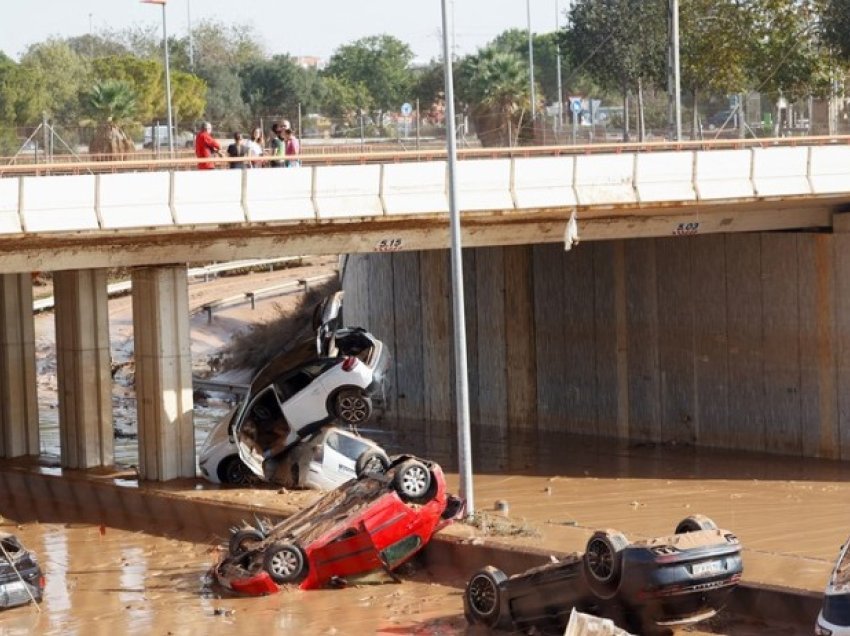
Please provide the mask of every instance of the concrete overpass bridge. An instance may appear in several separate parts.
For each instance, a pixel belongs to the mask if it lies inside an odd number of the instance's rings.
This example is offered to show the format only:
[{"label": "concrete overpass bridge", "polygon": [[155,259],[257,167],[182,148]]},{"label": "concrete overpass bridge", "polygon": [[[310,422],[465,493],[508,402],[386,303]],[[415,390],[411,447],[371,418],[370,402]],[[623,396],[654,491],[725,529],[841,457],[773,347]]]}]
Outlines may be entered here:
[{"label": "concrete overpass bridge", "polygon": [[[555,428],[654,442],[678,442],[842,458],[850,455],[850,358],[850,292],[843,210],[850,200],[850,147],[844,138],[723,143],[491,151],[460,161],[459,195],[466,252],[473,409],[480,429],[496,441],[510,432]],[[436,441],[453,423],[449,311],[446,164],[438,153],[352,158],[355,163],[272,170],[186,171],[183,165],[87,164],[0,168],[0,457],[38,453],[30,272],[49,269],[55,276],[62,465],[83,469],[112,462],[109,345],[106,324],[106,267],[133,266],[140,460],[142,477],[161,480],[194,474],[186,262],[309,254],[352,254],[345,278],[348,319],[363,323],[390,344],[397,358],[394,409],[399,417],[425,417]],[[574,210],[584,245],[566,255],[558,245]]]}]

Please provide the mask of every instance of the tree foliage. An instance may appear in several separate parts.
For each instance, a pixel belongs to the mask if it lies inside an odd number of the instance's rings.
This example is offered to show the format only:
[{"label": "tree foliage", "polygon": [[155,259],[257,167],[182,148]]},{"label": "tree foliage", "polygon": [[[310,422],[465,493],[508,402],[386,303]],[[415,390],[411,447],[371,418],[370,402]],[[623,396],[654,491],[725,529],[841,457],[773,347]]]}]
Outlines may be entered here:
[{"label": "tree foliage", "polygon": [[129,123],[133,123],[137,110],[136,95],[131,85],[126,81],[110,79],[102,82],[97,82],[90,90],[83,92],[83,114],[89,117],[95,124],[110,121],[120,126]]},{"label": "tree foliage", "polygon": [[377,109],[386,110],[396,110],[410,98],[413,85],[413,77],[410,67],[414,55],[408,45],[390,35],[378,35],[364,38],[338,48],[331,58],[326,71],[327,75],[334,76],[352,86],[360,84],[366,86]]},{"label": "tree foliage", "polygon": [[506,51],[492,46],[481,50],[476,54],[463,60],[458,71],[458,98],[468,104],[479,138],[484,145],[510,145],[524,118],[530,118],[530,89],[528,65],[517,53]]}]

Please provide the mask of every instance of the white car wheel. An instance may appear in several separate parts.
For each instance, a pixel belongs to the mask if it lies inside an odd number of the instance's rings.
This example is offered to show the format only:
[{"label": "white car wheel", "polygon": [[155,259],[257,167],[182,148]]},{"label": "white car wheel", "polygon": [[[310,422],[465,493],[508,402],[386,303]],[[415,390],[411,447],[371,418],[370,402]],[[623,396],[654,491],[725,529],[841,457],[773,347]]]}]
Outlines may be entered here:
[{"label": "white car wheel", "polygon": [[424,464],[415,460],[408,460],[398,467],[395,474],[394,483],[397,490],[404,500],[419,500],[426,496],[431,486],[431,477],[430,472]]},{"label": "white car wheel", "polygon": [[343,422],[350,426],[354,426],[364,424],[371,417],[372,411],[372,406],[371,399],[363,394],[359,389],[344,389],[337,394],[334,401],[334,408],[336,416]]}]

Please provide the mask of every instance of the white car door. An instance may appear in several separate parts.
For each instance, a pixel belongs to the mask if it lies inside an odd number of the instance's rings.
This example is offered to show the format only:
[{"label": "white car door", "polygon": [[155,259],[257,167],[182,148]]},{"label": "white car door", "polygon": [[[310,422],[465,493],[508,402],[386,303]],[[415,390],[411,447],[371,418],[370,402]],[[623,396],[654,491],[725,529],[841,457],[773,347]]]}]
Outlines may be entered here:
[{"label": "white car door", "polygon": [[320,379],[322,370],[327,366],[328,361],[320,361],[313,365],[304,368],[300,373],[308,374],[312,379],[306,386],[287,399],[283,405],[283,412],[292,429],[292,434],[296,433],[306,426],[327,419],[329,415],[327,405],[329,394]]}]

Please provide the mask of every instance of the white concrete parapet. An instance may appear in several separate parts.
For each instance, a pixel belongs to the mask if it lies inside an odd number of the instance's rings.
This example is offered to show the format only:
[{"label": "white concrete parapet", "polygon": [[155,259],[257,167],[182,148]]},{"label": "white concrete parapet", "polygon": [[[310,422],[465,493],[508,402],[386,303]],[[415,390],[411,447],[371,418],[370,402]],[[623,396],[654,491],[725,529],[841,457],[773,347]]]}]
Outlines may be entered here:
[{"label": "white concrete parapet", "polygon": [[492,160],[469,160],[457,162],[457,187],[458,209],[463,212],[474,211],[510,210],[515,207],[511,193],[511,159],[494,159]]},{"label": "white concrete parapet", "polygon": [[246,221],[242,203],[242,170],[220,170],[178,171],[173,173],[173,204],[176,223],[182,225],[219,224],[224,223],[240,223]]},{"label": "white concrete parapet", "polygon": [[579,156],[575,158],[575,178],[574,182],[578,203],[583,206],[594,205],[606,206],[637,203],[634,185],[634,168],[635,156],[632,152],[622,154],[614,154]]},{"label": "white concrete parapet", "polygon": [[388,164],[384,165],[383,183],[383,199],[387,215],[433,213],[448,213],[447,186],[447,163],[442,161],[423,163]]},{"label": "white concrete parapet", "polygon": [[112,229],[172,225],[173,221],[169,204],[170,190],[170,174],[162,172],[130,173],[107,174],[99,176],[99,194],[98,207],[104,229]]},{"label": "white concrete parapet", "polygon": [[748,149],[725,149],[723,150],[697,151],[695,166],[695,186],[699,200],[751,198],[755,195],[751,178],[752,160],[752,151]]},{"label": "white concrete parapet", "polygon": [[49,232],[99,229],[95,208],[95,177],[91,175],[23,177],[23,223],[27,232]]},{"label": "white concrete parapet", "polygon": [[21,228],[19,212],[19,197],[20,179],[0,179],[0,234],[16,234],[21,232]]},{"label": "white concrete parapet", "polygon": [[315,168],[314,185],[314,198],[320,219],[345,218],[384,215],[380,197],[381,165],[364,165],[324,166]]},{"label": "white concrete parapet", "polygon": [[811,190],[808,178],[808,169],[809,149],[805,147],[777,147],[773,148],[753,148],[753,164],[752,179],[756,194],[760,197],[774,197],[811,194]]},{"label": "white concrete parapet", "polygon": [[681,202],[696,201],[696,192],[694,188],[694,162],[695,154],[691,151],[674,151],[668,152],[645,154],[638,154],[636,160],[635,183],[638,199],[641,203]]},{"label": "white concrete parapet", "polygon": [[246,176],[246,208],[248,220],[252,222],[286,221],[293,220],[306,220],[315,218],[315,210],[312,195],[313,168],[271,168],[269,169],[248,169]]},{"label": "white concrete parapet", "polygon": [[575,159],[571,157],[536,157],[534,158],[518,158],[514,160],[514,195],[517,209],[528,209],[558,207],[572,207],[578,203],[573,186]]},{"label": "white concrete parapet", "polygon": [[812,191],[815,194],[829,194],[850,192],[850,146],[819,146],[810,148],[810,163],[809,172]]}]

